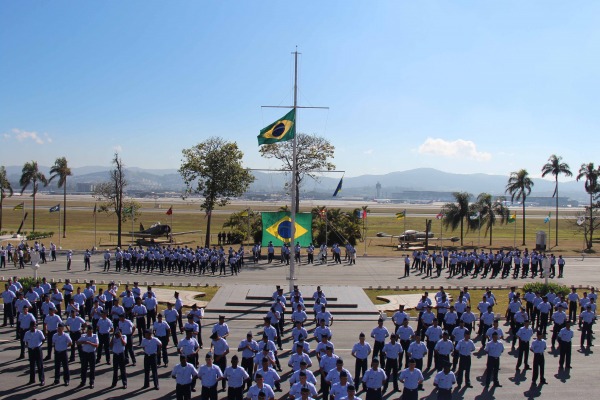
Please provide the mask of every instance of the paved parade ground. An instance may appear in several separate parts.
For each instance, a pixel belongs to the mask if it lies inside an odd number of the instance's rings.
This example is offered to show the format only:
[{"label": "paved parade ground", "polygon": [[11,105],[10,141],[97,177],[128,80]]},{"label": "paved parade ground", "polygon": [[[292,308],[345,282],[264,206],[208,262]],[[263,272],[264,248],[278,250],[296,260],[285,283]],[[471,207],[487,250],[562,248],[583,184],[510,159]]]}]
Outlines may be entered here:
[{"label": "paved parade ground", "polygon": [[[97,366],[95,388],[79,388],[79,361],[70,364],[72,379],[69,387],[52,385],[54,378],[53,361],[45,361],[46,386],[28,385],[28,360],[16,360],[19,354],[19,344],[14,338],[14,329],[0,328],[0,374],[4,384],[0,386],[0,399],[122,399],[139,398],[150,399],[175,398],[175,381],[169,378],[172,367],[178,362],[175,350],[171,345],[169,367],[159,367],[160,390],[143,389],[143,365],[140,347],[135,346],[137,366],[128,366],[128,389],[110,389],[113,368],[103,361]],[[473,388],[454,391],[453,399],[506,399],[535,398],[543,399],[590,398],[595,391],[598,359],[593,347],[588,351],[579,352],[580,332],[576,329],[573,341],[572,370],[558,372],[558,352],[546,354],[546,385],[531,387],[531,371],[515,372],[516,352],[511,352],[509,343],[500,361],[501,368],[499,380],[503,387],[485,389],[481,380],[485,370],[486,354],[479,350],[480,342],[475,342],[478,351],[474,352],[471,376]],[[359,257],[355,265],[324,265],[299,266],[296,283],[307,288],[320,284],[326,294],[338,286],[350,286],[355,288],[384,287],[458,286],[501,286],[523,285],[533,279],[499,279],[443,278],[423,278],[412,274],[410,278],[399,279],[403,271],[402,259]],[[139,281],[142,288],[146,283],[167,284],[217,285],[227,287],[238,284],[257,285],[267,296],[273,292],[276,284],[287,289],[287,268],[277,262],[272,264],[246,265],[239,276],[206,277],[175,274],[132,274],[103,272],[99,253],[92,260],[92,270],[83,272],[82,254],[75,254],[72,271],[67,272],[63,258],[41,266],[38,276],[56,280],[68,278],[81,281],[95,279],[97,283]],[[335,320],[335,309],[331,309],[334,319],[332,328],[336,354],[342,358],[350,372],[354,375],[354,360],[349,353],[360,332],[365,332],[368,338],[371,331],[376,325],[376,316],[368,314],[358,320]],[[568,258],[565,269],[565,278],[556,281],[567,285],[600,286],[599,260],[594,258],[578,259]],[[229,358],[236,353],[236,347],[250,329],[255,339],[259,339],[260,315],[227,320],[231,333],[228,339],[231,350]],[[280,357],[283,368],[282,379],[282,392],[276,392],[276,398],[283,398],[289,389],[287,364],[292,344],[289,339],[291,326],[287,324],[283,347]],[[202,362],[208,347],[210,330],[218,318],[208,303],[203,328],[204,349],[200,353]],[[437,399],[432,373],[426,373],[425,390],[420,393],[420,399]],[[31,269],[17,270],[12,265],[0,271],[5,280],[10,276],[32,276]],[[397,399],[400,393],[389,391],[383,398]],[[394,326],[388,319],[384,324],[391,332]],[[315,326],[311,323],[307,328],[311,337]],[[310,346],[313,351],[317,343],[311,339]],[[303,292],[306,299],[311,297],[313,289],[309,293]],[[501,320],[501,328],[506,333],[508,329]],[[358,396],[365,400],[365,392],[359,392]],[[226,393],[219,393],[219,398],[226,398]],[[200,398],[198,390],[192,398]],[[411,326],[415,327],[417,322],[411,321]],[[316,356],[311,361],[316,365]]]}]

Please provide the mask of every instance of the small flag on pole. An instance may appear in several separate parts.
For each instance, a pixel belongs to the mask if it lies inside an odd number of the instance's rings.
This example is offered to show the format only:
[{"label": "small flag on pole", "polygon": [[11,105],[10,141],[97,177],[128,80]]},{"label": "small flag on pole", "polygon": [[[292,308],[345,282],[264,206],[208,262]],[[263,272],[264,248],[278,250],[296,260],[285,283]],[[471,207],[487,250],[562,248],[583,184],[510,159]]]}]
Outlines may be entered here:
[{"label": "small flag on pole", "polygon": [[436,215],[436,219],[440,220],[444,218],[444,214],[441,212]]},{"label": "small flag on pole", "polygon": [[406,216],[406,209],[400,212],[396,213],[396,218],[399,220],[404,219]]},{"label": "small flag on pole", "polygon": [[365,219],[367,218],[367,211],[368,210],[364,209],[362,211],[362,218]]},{"label": "small flag on pole", "polygon": [[343,177],[342,177],[339,182],[333,194],[333,197],[336,197],[339,191],[340,192],[342,189],[343,181]]},{"label": "small flag on pole", "polygon": [[469,219],[472,220],[477,220],[480,216],[480,212],[476,212],[476,213],[470,216]]},{"label": "small flag on pole", "polygon": [[13,210],[20,210],[24,209],[24,202],[23,202],[19,204],[14,207]]},{"label": "small flag on pole", "polygon": [[242,210],[244,211],[240,212],[240,216],[243,217],[248,217],[249,215],[248,210]]},{"label": "small flag on pole", "polygon": [[167,210],[166,215],[173,215],[171,214],[173,213],[172,206]]},{"label": "small flag on pole", "polygon": [[60,210],[60,204],[57,204],[57,205],[50,208],[49,211],[51,213],[55,212],[59,212]]},{"label": "small flag on pole", "polygon": [[549,212],[548,216],[544,218],[544,223],[548,223],[551,219],[551,212]]},{"label": "small flag on pole", "polygon": [[578,218],[576,222],[578,226],[582,226],[585,222],[586,218],[585,216],[582,216],[578,217]]},{"label": "small flag on pole", "polygon": [[513,223],[516,222],[517,215],[515,214],[517,213],[512,213],[514,214],[509,215],[507,222],[509,223]]}]

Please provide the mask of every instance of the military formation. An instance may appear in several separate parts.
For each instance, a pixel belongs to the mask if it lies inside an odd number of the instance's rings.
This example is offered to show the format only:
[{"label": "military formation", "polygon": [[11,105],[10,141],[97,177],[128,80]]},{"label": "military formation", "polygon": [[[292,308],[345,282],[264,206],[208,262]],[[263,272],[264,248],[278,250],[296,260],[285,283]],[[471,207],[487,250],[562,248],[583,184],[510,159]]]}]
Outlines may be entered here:
[{"label": "military formation", "polygon": [[[208,331],[204,331],[204,310],[194,305],[186,312],[177,292],[164,310],[159,309],[158,301],[151,287],[141,288],[137,285],[120,287],[113,283],[102,289],[90,281],[84,288],[73,286],[67,278],[64,284],[52,285],[44,279],[33,287],[24,288],[16,277],[8,281],[2,294],[5,309],[3,325],[14,327],[14,339],[20,343],[20,359],[29,358],[30,384],[46,385],[45,368],[50,363],[54,368],[52,384],[71,385],[70,367],[78,361],[80,365],[79,387],[94,388],[96,366],[104,362],[112,367],[112,388],[127,388],[128,376],[138,369],[144,373],[144,388],[162,389],[157,367],[173,365],[171,376],[174,380],[177,399],[188,399],[197,391],[202,399],[214,400],[224,391],[229,399],[275,399],[275,393],[287,391],[290,399],[320,397],[333,400],[358,398],[356,392],[363,392],[366,400],[380,400],[391,389],[403,399],[418,399],[420,390],[433,390],[439,399],[449,399],[456,388],[472,388],[471,358],[478,351],[488,355],[482,384],[502,387],[498,375],[501,354],[510,350],[515,357],[515,370],[532,371],[531,385],[547,383],[545,355],[549,352],[560,352],[558,370],[571,369],[571,349],[575,331],[580,331],[580,353],[589,352],[593,339],[592,327],[596,319],[596,291],[578,293],[575,288],[568,296],[512,291],[507,310],[498,310],[495,295],[488,289],[481,300],[472,298],[467,286],[452,302],[442,286],[432,298],[424,292],[418,307],[418,317],[411,319],[401,306],[389,320],[381,318],[374,327],[365,324],[350,352],[355,364],[336,356],[334,317],[329,308],[326,294],[318,287],[307,302],[297,287],[288,295],[278,286],[272,296],[272,304],[259,330],[249,331],[236,348],[227,342],[231,333],[224,315]],[[289,370],[283,373],[283,338],[291,345],[285,356]],[[504,312],[507,322],[501,328],[495,311]],[[210,343],[205,349],[203,338]],[[283,389],[286,379],[289,386]]]}]

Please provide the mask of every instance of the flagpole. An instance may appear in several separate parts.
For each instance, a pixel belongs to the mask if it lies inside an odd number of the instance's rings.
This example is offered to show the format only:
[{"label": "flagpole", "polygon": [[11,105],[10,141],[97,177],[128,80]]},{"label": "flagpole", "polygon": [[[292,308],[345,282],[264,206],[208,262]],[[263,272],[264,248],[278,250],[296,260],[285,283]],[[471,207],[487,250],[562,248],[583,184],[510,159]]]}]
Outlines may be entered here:
[{"label": "flagpole", "polygon": [[96,248],[97,240],[97,213],[96,204],[95,202],[94,213],[94,249]]},{"label": "flagpole", "polygon": [[548,232],[548,244],[547,248],[548,252],[550,250],[551,234],[551,213],[549,213],[548,216],[549,218],[548,223],[549,227]]},{"label": "flagpole", "polygon": [[363,212],[363,225],[364,245],[364,252],[363,256],[367,256],[367,216],[366,209],[364,209]]},{"label": "flagpole", "polygon": [[517,221],[516,214],[515,212],[514,230],[513,241],[514,239],[513,245],[513,249],[516,249],[516,241]]},{"label": "flagpole", "polygon": [[481,224],[481,212],[477,212],[479,213],[478,218],[478,248],[480,248],[480,242]]},{"label": "flagpole", "polygon": [[[292,182],[291,189],[292,187],[291,201],[292,205],[291,210],[291,221],[290,254],[289,291],[293,291],[294,282],[296,278],[295,273],[295,234],[296,212],[296,196],[297,156],[297,128],[293,138],[292,149],[292,155],[293,159],[292,168]],[[298,52],[296,46],[296,50],[294,53],[294,91],[293,106],[295,118],[294,124],[297,126],[297,91],[298,69]]]},{"label": "flagpole", "polygon": [[328,239],[328,223],[327,210],[325,207],[325,214],[326,230],[326,236],[325,244],[327,247]]},{"label": "flagpole", "polygon": [[440,246],[441,250],[439,251],[443,252],[443,242],[442,238],[443,234],[442,228],[443,228],[442,220],[440,217]]},{"label": "flagpole", "polygon": [[59,205],[58,225],[59,241],[59,249],[61,246],[61,233],[60,235],[61,227],[61,210]]},{"label": "flagpole", "polygon": [[406,210],[405,208],[404,217],[404,232],[402,233],[406,232],[406,223],[407,215]]}]

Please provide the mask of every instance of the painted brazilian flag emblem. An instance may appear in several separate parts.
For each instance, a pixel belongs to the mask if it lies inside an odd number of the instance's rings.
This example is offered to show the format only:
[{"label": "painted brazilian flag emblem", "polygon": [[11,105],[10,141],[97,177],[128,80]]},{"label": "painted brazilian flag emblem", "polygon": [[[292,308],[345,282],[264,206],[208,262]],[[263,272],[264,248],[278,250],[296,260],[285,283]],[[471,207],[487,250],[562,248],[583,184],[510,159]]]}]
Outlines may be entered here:
[{"label": "painted brazilian flag emblem", "polygon": [[287,141],[293,139],[295,135],[295,109],[293,109],[280,119],[261,130],[259,135],[257,136],[259,145],[268,144],[272,144]]},{"label": "painted brazilian flag emblem", "polygon": [[[280,246],[284,243],[289,243],[291,238],[291,226],[292,228],[290,213],[286,212],[262,212],[262,219],[263,231],[262,242],[262,246],[267,246],[271,241],[275,247]],[[296,213],[295,236],[295,241],[300,243],[301,246],[308,246],[312,241],[312,213]]]}]

